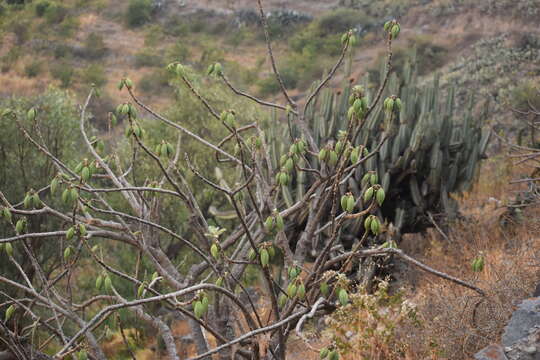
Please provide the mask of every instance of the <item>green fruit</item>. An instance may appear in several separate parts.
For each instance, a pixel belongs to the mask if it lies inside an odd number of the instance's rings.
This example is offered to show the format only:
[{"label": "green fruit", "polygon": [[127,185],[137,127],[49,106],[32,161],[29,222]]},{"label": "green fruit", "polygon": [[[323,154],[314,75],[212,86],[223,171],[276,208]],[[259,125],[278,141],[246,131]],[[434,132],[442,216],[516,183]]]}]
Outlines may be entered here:
[{"label": "green fruit", "polygon": [[35,209],[36,208],[41,207],[42,203],[39,197],[38,193],[34,193],[31,197],[32,203]]},{"label": "green fruit", "polygon": [[172,145],[168,143],[165,144],[166,150],[166,155],[167,157],[171,157],[174,153],[174,149]]},{"label": "green fruit", "polygon": [[338,155],[335,151],[331,150],[329,156],[329,161],[328,161],[330,166],[335,166],[337,163],[338,159]]},{"label": "green fruit", "polygon": [[75,203],[78,199],[78,192],[76,188],[72,188],[69,193],[69,202],[71,203]]},{"label": "green fruit", "polygon": [[130,138],[128,137],[132,136],[133,132],[133,127],[130,125],[126,127],[125,132],[125,137]]},{"label": "green fruit", "polygon": [[272,216],[268,216],[264,223],[265,230],[268,232],[271,232],[273,230],[274,226],[274,218]]},{"label": "green fruit", "polygon": [[373,217],[373,218],[370,225],[371,231],[374,233],[372,234],[378,235],[380,232],[380,225],[379,221],[377,217]]},{"label": "green fruit", "polygon": [[356,204],[356,200],[355,200],[353,195],[352,194],[347,197],[346,210],[349,213],[353,211]]},{"label": "green fruit", "polygon": [[287,292],[287,293],[290,298],[294,298],[296,296],[297,292],[297,287],[294,282],[292,282],[288,285]]},{"label": "green fruit", "polygon": [[302,139],[300,139],[297,144],[297,146],[299,154],[301,154],[305,152],[306,144],[304,140]]},{"label": "green fruit", "polygon": [[96,280],[95,285],[96,289],[99,290],[101,289],[103,282],[103,277],[100,275],[99,275]]},{"label": "green fruit", "polygon": [[289,268],[288,273],[289,277],[291,280],[294,279],[300,274],[301,270],[295,266]]},{"label": "green fruit", "polygon": [[402,106],[402,102],[400,98],[398,98],[395,100],[395,104],[398,111],[401,111]]},{"label": "green fruit", "polygon": [[348,196],[347,195],[343,195],[341,198],[341,202],[340,200],[341,206],[343,211],[347,211]]},{"label": "green fruit", "polygon": [[12,216],[11,211],[6,207],[5,206],[2,210],[2,216],[9,222],[11,222]]},{"label": "green fruit", "polygon": [[216,281],[215,285],[220,287],[223,286],[224,279],[222,278],[224,277],[219,277]]},{"label": "green fruit", "polygon": [[289,181],[289,177],[287,173],[283,171],[280,171],[276,176],[276,180],[279,185],[285,186],[287,185]]},{"label": "green fruit", "polygon": [[352,121],[355,114],[354,108],[352,105],[348,110],[347,117],[350,120],[348,121]]},{"label": "green fruit", "polygon": [[125,78],[124,81],[125,84],[128,89],[131,89],[133,87],[133,83],[131,79],[127,78]]},{"label": "green fruit", "polygon": [[174,65],[174,69],[173,69],[177,76],[184,77],[185,75],[185,67],[181,64],[177,63],[175,67]]},{"label": "green fruit", "polygon": [[356,99],[353,104],[354,111],[357,113],[358,113],[362,112],[363,108],[362,102],[361,99]]},{"label": "green fruit", "polygon": [[260,255],[261,265],[264,267],[268,266],[269,260],[269,254],[267,250],[265,249],[261,249],[260,251]]},{"label": "green fruit", "polygon": [[104,280],[104,287],[107,292],[112,292],[113,287],[111,278],[107,275]]},{"label": "green fruit", "polygon": [[294,163],[292,158],[288,158],[285,163],[284,165],[284,169],[288,172],[291,172],[294,168]]},{"label": "green fruit", "polygon": [[340,289],[338,293],[338,297],[341,305],[344,306],[348,304],[349,303],[349,299],[347,291],[344,289]]},{"label": "green fruit", "polygon": [[84,224],[79,224],[79,234],[82,236],[86,236],[87,232],[86,228]]},{"label": "green fruit", "polygon": [[327,282],[322,282],[320,286],[320,290],[322,295],[326,297],[329,293],[329,286]]},{"label": "green fruit", "polygon": [[283,154],[280,158],[280,166],[284,166],[287,160],[289,159],[288,154]]},{"label": "green fruit", "polygon": [[208,309],[209,304],[209,300],[207,296],[206,295],[202,298],[201,302],[203,306],[203,313],[206,313]]},{"label": "green fruit", "polygon": [[330,360],[339,360],[339,353],[335,350],[334,350],[329,353],[328,358]]},{"label": "green fruit", "polygon": [[483,270],[485,262],[483,256],[477,256],[473,261],[472,266],[472,270],[475,272],[480,272]]},{"label": "green fruit", "polygon": [[24,208],[28,208],[27,209],[31,207],[31,202],[32,200],[30,195],[28,194],[24,197],[23,204]]},{"label": "green fruit", "polygon": [[15,307],[13,304],[9,306],[5,313],[5,322],[8,322],[9,320],[12,316],[15,311]]},{"label": "green fruit", "polygon": [[28,110],[27,115],[27,119],[31,121],[34,121],[37,115],[37,112],[35,108],[32,108]]},{"label": "green fruit", "polygon": [[392,112],[393,110],[395,101],[391,98],[387,98],[384,103],[385,110],[389,112]]},{"label": "green fruit", "polygon": [[267,249],[271,260],[272,259],[275,257],[276,252],[275,247],[271,245]]},{"label": "green fruit", "polygon": [[283,231],[284,229],[284,221],[282,217],[278,212],[275,216],[276,229],[279,231]]},{"label": "green fruit", "polygon": [[319,354],[320,358],[321,359],[325,359],[329,354],[329,349],[325,347],[321,349]]},{"label": "green fruit", "polygon": [[364,226],[365,230],[369,232],[371,228],[372,217],[371,215],[367,217],[366,218],[364,222]]},{"label": "green fruit", "polygon": [[229,112],[225,118],[225,124],[231,128],[236,128],[237,126],[235,117],[233,113]]},{"label": "green fruit", "polygon": [[64,260],[70,259],[69,258],[71,255],[71,247],[69,246],[65,248],[63,255],[64,256]]},{"label": "green fruit", "polygon": [[298,144],[296,142],[292,144],[291,145],[289,149],[289,152],[293,154],[298,154],[299,152],[298,148]]},{"label": "green fruit", "polygon": [[384,24],[384,30],[388,32],[389,31],[392,24],[392,21],[390,20],[388,21]]},{"label": "green fruit", "polygon": [[69,189],[65,189],[62,194],[61,197],[62,202],[67,204],[69,201],[69,196],[70,192]]},{"label": "green fruit", "polygon": [[81,163],[78,163],[74,170],[74,172],[78,174],[80,173],[82,169],[85,165],[83,162],[79,162]]},{"label": "green fruit", "polygon": [[75,229],[74,227],[70,227],[66,232],[66,238],[67,240],[71,240],[73,237],[75,233]]},{"label": "green fruit", "polygon": [[371,173],[370,177],[370,181],[371,185],[374,185],[378,183],[378,176],[376,172],[372,172],[374,173]]},{"label": "green fruit", "polygon": [[287,300],[287,296],[285,294],[281,293],[278,298],[278,305],[281,309],[286,304]]},{"label": "green fruit", "polygon": [[5,248],[6,254],[10,257],[14,256],[13,255],[13,247],[11,243],[10,242],[6,242],[8,243],[5,243]]},{"label": "green fruit", "polygon": [[347,32],[343,34],[341,38],[341,42],[344,46],[347,41],[349,37],[349,36],[348,32]]},{"label": "green fruit", "polygon": [[341,153],[342,148],[343,150],[343,145],[344,145],[342,141],[341,140],[337,142],[336,143],[334,149],[337,154]]},{"label": "green fruit", "polygon": [[217,259],[219,255],[219,248],[217,244],[215,243],[213,243],[210,248],[211,254],[215,259]]},{"label": "green fruit", "polygon": [[364,194],[364,198],[363,198],[365,203],[368,203],[373,197],[374,193],[374,189],[373,187],[369,187]]},{"label": "green fruit", "polygon": [[194,305],[194,314],[197,319],[200,319],[204,314],[204,307],[201,301],[196,301]]},{"label": "green fruit", "polygon": [[77,356],[78,360],[87,360],[88,358],[87,352],[84,350],[80,350],[82,351],[79,351]]},{"label": "green fruit", "polygon": [[161,143],[157,145],[156,146],[154,152],[159,156],[161,156],[162,151],[161,148],[162,148],[162,144]]},{"label": "green fruit", "polygon": [[23,217],[23,219],[20,219],[17,221],[15,229],[17,234],[22,234],[24,232],[26,223],[26,221]]},{"label": "green fruit", "polygon": [[142,133],[143,135],[142,129],[139,125],[135,124],[133,127],[133,134],[138,138],[142,138]]},{"label": "green fruit", "polygon": [[392,38],[395,39],[397,38],[400,32],[400,26],[397,24],[396,24],[392,26],[391,31]]},{"label": "green fruit", "polygon": [[297,291],[297,295],[298,299],[303,300],[306,294],[306,291],[305,286],[302,282],[298,287]]},{"label": "green fruit", "polygon": [[218,62],[219,63],[215,63],[213,73],[219,76],[222,75],[222,65]]},{"label": "green fruit", "polygon": [[376,200],[379,206],[381,206],[385,199],[385,193],[383,188],[382,187],[378,189],[375,196],[376,198]]},{"label": "green fruit", "polygon": [[352,164],[356,164],[358,162],[359,158],[359,153],[360,151],[358,147],[352,149],[350,156],[350,160]]},{"label": "green fruit", "polygon": [[326,160],[328,155],[328,151],[324,148],[322,148],[319,153],[318,157],[321,162],[327,161]]}]

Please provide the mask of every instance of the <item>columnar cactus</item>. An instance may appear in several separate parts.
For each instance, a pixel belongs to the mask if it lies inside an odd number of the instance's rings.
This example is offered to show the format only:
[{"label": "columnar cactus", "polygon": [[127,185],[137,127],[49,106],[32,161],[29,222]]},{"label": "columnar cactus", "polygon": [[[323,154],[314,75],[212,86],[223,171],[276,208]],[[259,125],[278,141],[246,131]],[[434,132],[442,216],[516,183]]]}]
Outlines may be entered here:
[{"label": "columnar cactus", "polygon": [[[376,154],[355,172],[340,189],[342,197],[350,194],[358,199],[360,208],[364,207],[362,195],[373,185],[364,179],[371,173],[390,200],[382,205],[380,215],[401,232],[415,232],[431,225],[426,213],[443,213],[454,217],[457,209],[449,194],[467,190],[473,182],[490,137],[490,131],[483,127],[483,118],[473,116],[473,99],[464,115],[457,115],[453,88],[442,92],[437,76],[430,85],[419,85],[413,67],[407,66],[401,76],[394,74],[390,77],[388,87],[382,94],[383,101],[371,113],[352,145],[366,152],[373,151],[384,137],[388,137]],[[366,78],[363,86],[348,83],[342,91],[326,90],[309,107],[306,115],[322,152],[340,144],[340,134],[338,130],[345,127],[353,109],[358,105],[358,111],[365,111],[360,100],[372,99],[377,95],[369,90]],[[302,196],[309,183],[304,172],[297,172],[282,189],[285,201],[291,203]],[[282,140],[290,137],[288,128],[282,129],[279,125],[279,120],[275,119],[275,127],[268,138],[274,152],[273,160],[278,161],[282,154],[286,154],[288,147]],[[356,237],[364,233],[363,218],[351,221],[347,233]],[[295,138],[300,132],[293,127],[291,136]],[[301,213],[296,221],[303,222]]]}]

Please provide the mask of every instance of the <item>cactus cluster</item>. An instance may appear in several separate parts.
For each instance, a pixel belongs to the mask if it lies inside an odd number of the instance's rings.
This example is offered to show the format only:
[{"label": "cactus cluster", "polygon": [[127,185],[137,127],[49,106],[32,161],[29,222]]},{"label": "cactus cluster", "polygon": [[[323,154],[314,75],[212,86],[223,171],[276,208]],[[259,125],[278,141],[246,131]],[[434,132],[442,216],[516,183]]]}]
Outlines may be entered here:
[{"label": "cactus cluster", "polygon": [[[479,163],[488,145],[490,133],[483,125],[482,117],[473,115],[473,99],[465,115],[456,115],[456,101],[453,88],[442,91],[437,77],[428,85],[419,86],[414,66],[409,64],[401,75],[392,74],[378,106],[373,109],[358,134],[353,144],[348,144],[353,162],[361,155],[365,155],[375,150],[382,139],[387,138],[378,152],[358,167],[354,174],[340,188],[342,210],[346,212],[354,207],[365,208],[374,196],[380,205],[377,214],[400,233],[420,231],[431,225],[427,213],[455,215],[457,208],[449,194],[466,190],[472,185],[479,168]],[[367,107],[377,95],[376,91],[370,91],[368,79],[364,79],[362,85],[354,85],[351,81],[340,91],[331,90],[323,91],[315,102],[307,108],[306,116],[320,150],[318,160],[332,166],[332,154],[339,153],[341,147],[340,130],[345,128],[350,117],[367,111]],[[286,182],[280,182],[285,202],[292,203],[300,198],[313,180],[303,172],[291,172]],[[295,138],[301,133],[293,127],[291,131],[276,125],[270,130],[268,138],[275,163],[288,152],[289,147],[282,139]],[[347,236],[360,237],[366,228],[375,234],[381,233],[386,225],[372,222],[373,215],[366,214],[363,218],[352,219],[348,223]],[[302,224],[303,218],[301,213],[295,221]],[[276,114],[273,124],[280,124]],[[312,166],[317,167],[314,158]]]}]

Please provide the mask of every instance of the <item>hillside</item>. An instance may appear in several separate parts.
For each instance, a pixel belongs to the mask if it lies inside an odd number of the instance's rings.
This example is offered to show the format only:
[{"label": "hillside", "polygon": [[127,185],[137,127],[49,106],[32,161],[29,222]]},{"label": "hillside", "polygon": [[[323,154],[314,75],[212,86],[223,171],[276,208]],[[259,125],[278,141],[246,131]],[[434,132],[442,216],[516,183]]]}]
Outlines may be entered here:
[{"label": "hillside", "polygon": [[[270,69],[257,19],[256,1],[184,1],[157,1],[158,7],[148,14],[141,10],[142,26],[137,23],[129,27],[127,13],[128,1],[93,1],[80,5],[70,0],[39,13],[34,6],[11,10],[2,19],[3,39],[0,50],[2,61],[2,93],[39,94],[50,82],[73,90],[82,95],[92,82],[102,87],[107,101],[117,100],[116,81],[128,73],[150,101],[164,105],[171,99],[166,76],[161,69],[168,61],[179,60],[202,70],[213,61],[222,61],[233,78],[241,86],[267,97],[277,90],[270,80],[264,79]],[[503,6],[487,11],[473,2],[452,6],[440,1],[426,2],[409,0],[393,6],[368,5],[331,15],[334,8],[348,1],[269,1],[265,3],[266,10],[275,14],[275,47],[279,66],[284,68],[289,87],[298,87],[298,94],[332,64],[337,52],[326,44],[330,38],[337,39],[340,32],[352,25],[361,30],[362,40],[354,58],[352,69],[354,78],[362,76],[367,69],[377,69],[378,56],[385,50],[373,28],[390,16],[397,16],[404,25],[403,38],[397,45],[397,56],[404,59],[414,45],[418,47],[421,74],[427,77],[436,70],[447,75],[443,78],[467,87],[489,88],[478,92],[500,104],[499,89],[503,100],[517,79],[538,77],[538,30],[533,25],[537,3],[523,1],[524,13],[528,12],[534,15],[524,16],[509,11]],[[323,16],[318,25],[306,28],[308,21]],[[325,31],[325,22],[333,21],[336,30]],[[312,47],[321,49],[314,53]]]},{"label": "hillside", "polygon": [[[0,358],[15,348],[50,356],[100,359],[189,359],[221,345],[224,351],[203,359],[247,358],[305,360],[320,359],[319,350],[328,347],[328,360],[469,359],[482,348],[499,341],[517,303],[531,296],[540,279],[540,27],[540,0],[263,0],[264,9],[277,65],[290,98],[302,106],[313,99],[312,107],[290,109],[273,72],[256,0],[0,0],[0,120],[6,135],[0,141],[0,260],[0,341]],[[309,100],[313,87],[330,71],[353,34],[357,40],[325,91]],[[224,83],[216,63],[235,87],[257,98],[237,96]],[[393,72],[384,78],[390,40]],[[382,29],[399,23],[399,36]],[[382,84],[380,103],[368,107]],[[144,104],[164,115],[152,117]],[[314,135],[304,132],[304,120]]]}]

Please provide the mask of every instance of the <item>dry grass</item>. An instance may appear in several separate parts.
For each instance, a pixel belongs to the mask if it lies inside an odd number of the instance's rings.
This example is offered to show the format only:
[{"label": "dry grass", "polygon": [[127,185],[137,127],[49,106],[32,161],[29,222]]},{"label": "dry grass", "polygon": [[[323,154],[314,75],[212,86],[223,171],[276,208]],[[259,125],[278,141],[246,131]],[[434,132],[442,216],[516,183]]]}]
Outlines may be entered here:
[{"label": "dry grass", "polygon": [[[487,297],[482,299],[477,293],[412,267],[397,262],[394,285],[405,292],[405,298],[416,306],[417,322],[393,320],[396,308],[382,302],[377,306],[377,311],[351,308],[340,321],[346,323],[344,331],[353,330],[350,337],[348,354],[342,357],[346,360],[373,359],[469,359],[483,347],[500,340],[500,336],[517,304],[530,296],[540,279],[540,207],[528,207],[519,219],[507,215],[505,206],[515,197],[515,188],[508,184],[511,179],[524,170],[513,168],[507,159],[499,157],[484,162],[478,184],[468,193],[459,198],[463,218],[445,228],[447,240],[436,230],[431,230],[424,234],[406,236],[400,246],[404,251],[434,268],[465,280],[485,290]],[[364,337],[360,343],[365,350],[359,350],[357,336],[369,328],[369,319],[375,313],[384,314],[378,321],[376,329],[385,323],[386,329],[396,325],[396,331],[390,339],[379,336]],[[301,344],[295,344],[292,359],[317,359],[316,355],[305,348],[302,357]],[[486,265],[481,273],[472,272],[471,261],[480,254],[485,257]],[[328,345],[331,337],[348,338],[337,332],[329,334],[327,329],[324,343],[319,346]]]},{"label": "dry grass", "polygon": [[[499,160],[485,163],[480,181],[473,191],[461,198],[461,207],[466,218],[458,223],[452,224],[448,233],[449,241],[443,240],[441,235],[433,231],[424,236],[425,248],[415,255],[431,266],[471,282],[485,290],[488,295],[484,300],[473,292],[411,268],[413,282],[407,283],[411,300],[418,305],[418,312],[423,324],[422,329],[416,329],[412,334],[409,328],[407,340],[415,352],[415,358],[421,359],[434,352],[439,359],[468,359],[481,348],[498,340],[517,303],[531,295],[540,278],[540,207],[532,207],[525,210],[521,219],[508,217],[503,208],[497,206],[490,198],[505,202],[514,196],[508,182],[516,170],[510,171],[507,162]],[[480,253],[485,257],[486,265],[482,273],[473,273],[470,262]]]}]

